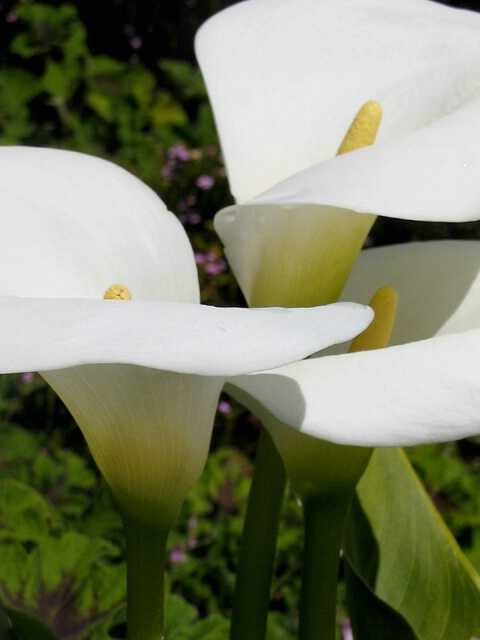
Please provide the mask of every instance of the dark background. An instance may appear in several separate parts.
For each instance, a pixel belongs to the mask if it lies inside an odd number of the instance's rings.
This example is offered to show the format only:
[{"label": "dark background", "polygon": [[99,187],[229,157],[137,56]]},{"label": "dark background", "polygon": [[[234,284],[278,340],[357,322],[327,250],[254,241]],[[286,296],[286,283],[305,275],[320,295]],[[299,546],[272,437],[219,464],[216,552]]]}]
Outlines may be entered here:
[{"label": "dark background", "polygon": [[[160,74],[157,62],[162,58],[174,58],[194,61],[193,42],[194,34],[202,23],[210,16],[224,8],[237,3],[232,0],[74,0],[70,3],[77,7],[80,17],[87,27],[89,36],[89,46],[93,54],[106,54],[121,60],[128,60],[132,54],[132,37],[140,38],[142,45],[134,51],[139,60],[149,68]],[[14,24],[9,23],[7,17],[16,3],[12,0],[0,2],[0,49],[4,51],[15,32]],[[462,1],[440,2],[455,7],[480,11],[480,0]],[[48,5],[62,4],[64,0],[51,0]]]}]

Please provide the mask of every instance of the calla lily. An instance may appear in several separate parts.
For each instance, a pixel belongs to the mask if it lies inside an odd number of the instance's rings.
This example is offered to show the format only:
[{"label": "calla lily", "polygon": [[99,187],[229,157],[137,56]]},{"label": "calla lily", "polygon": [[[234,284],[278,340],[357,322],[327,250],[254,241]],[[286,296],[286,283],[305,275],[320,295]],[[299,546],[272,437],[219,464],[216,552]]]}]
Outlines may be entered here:
[{"label": "calla lily", "polygon": [[[363,329],[371,320],[371,310],[360,305],[341,304],[319,309],[284,310],[219,309],[198,305],[198,284],[193,253],[182,227],[154,193],[128,173],[105,161],[72,152],[22,148],[1,148],[0,153],[1,250],[2,272],[0,279],[0,373],[39,370],[64,401],[76,419],[122,511],[127,535],[129,595],[129,638],[150,640],[162,637],[163,613],[158,599],[163,590],[163,551],[153,552],[151,547],[164,545],[167,531],[191,485],[197,480],[206,459],[215,410],[225,377],[292,362],[339,340],[345,341]],[[126,300],[102,300],[105,290],[109,296]]]},{"label": "calla lily", "polygon": [[[305,356],[338,340],[348,339],[369,322],[370,310],[342,305],[313,311],[267,310],[217,309],[199,305],[199,289],[193,252],[182,226],[151,190],[128,173],[102,160],[70,152],[11,147],[0,149],[2,219],[0,297],[2,332],[0,372],[41,370],[73,410],[118,500],[135,491],[135,484],[145,482],[139,492],[154,500],[175,503],[174,495],[186,491],[178,480],[151,493],[148,484],[158,465],[155,437],[160,437],[159,450],[172,461],[161,465],[162,469],[185,467],[186,486],[193,484],[205,459],[214,407],[222,385],[222,376],[268,368]],[[177,431],[182,447],[172,443],[157,425],[175,404],[180,404],[170,437]],[[126,282],[134,300],[122,302],[102,299],[109,284]],[[162,403],[152,390],[162,386],[160,371],[174,372]],[[145,439],[139,436],[139,415],[145,428]],[[177,403],[181,390],[190,401]],[[189,428],[205,433],[190,438]],[[314,318],[322,316],[327,322],[322,327]],[[129,446],[119,444],[127,438]]]},{"label": "calla lily", "polygon": [[[268,372],[238,377],[226,386],[229,391],[262,419],[279,451],[289,478],[302,501],[305,515],[305,553],[299,638],[333,638],[338,552],[351,495],[368,462],[375,446],[401,446],[451,440],[480,433],[480,378],[478,374],[478,359],[480,355],[480,243],[444,241],[373,249],[361,253],[344,294],[359,300],[370,297],[374,290],[388,281],[399,292],[399,307],[390,347],[355,353],[338,353],[310,359]],[[381,497],[390,501],[391,495]]]},{"label": "calla lily", "polygon": [[[233,191],[240,203],[217,214],[216,227],[232,267],[250,305],[311,305],[338,299],[376,214],[426,220],[470,220],[479,216],[480,70],[478,46],[480,15],[447,8],[426,0],[341,0],[336,3],[313,0],[288,1],[250,0],[223,11],[204,25],[197,36],[196,48],[212,102]],[[295,425],[319,411],[312,368],[328,367],[327,362],[298,363],[293,386],[280,376],[251,379],[246,385],[270,386],[269,408],[290,398],[281,420]],[[354,113],[370,97],[382,104],[384,114],[376,144],[333,158]],[[342,421],[331,419],[331,431],[320,437],[339,443],[369,446],[382,443],[380,433],[357,429],[357,438],[341,429]],[[358,354],[348,360],[358,379],[365,380],[362,364],[385,357],[381,354]],[[399,420],[396,440],[391,430],[383,443],[412,444]],[[451,337],[442,346],[434,346],[447,357]],[[404,347],[388,356],[402,361]],[[347,415],[351,405],[342,404],[340,391],[337,397]],[[340,378],[328,378],[335,389]],[[470,424],[456,434],[476,428]],[[417,441],[429,439],[423,431]],[[221,61],[214,55],[221,48]],[[379,124],[377,109],[372,114]],[[444,437],[437,430],[435,440]],[[287,445],[286,456],[294,449]],[[476,339],[470,334],[464,341]]]},{"label": "calla lily", "polygon": [[[196,49],[213,106],[232,190],[239,204],[217,214],[215,224],[232,267],[250,305],[281,304],[287,306],[301,306],[336,300],[374,219],[366,213],[413,219],[462,221],[478,218],[478,180],[480,129],[480,15],[453,9],[425,0],[343,0],[333,3],[323,0],[282,1],[250,0],[225,10],[206,23],[197,36]],[[374,99],[384,107],[376,145],[333,158],[348,127],[362,103]]]},{"label": "calla lily", "polygon": [[[196,48],[213,107],[231,186],[238,203],[216,215],[215,225],[233,270],[250,305],[308,306],[338,300],[376,215],[425,220],[471,221],[479,216],[480,68],[480,16],[421,0],[342,0],[332,3],[322,0],[252,0],[238,4],[215,16],[198,33]],[[475,380],[466,382],[475,365],[470,358],[478,338],[475,332],[380,351],[306,361],[279,373],[240,378],[232,392],[263,419],[280,451],[288,473],[304,502],[306,526],[306,565],[302,603],[300,638],[329,638],[333,631],[338,549],[348,500],[375,444],[411,443],[458,436],[476,429]],[[354,153],[334,157],[354,116],[363,104],[375,99],[384,109],[375,145],[353,144]],[[249,628],[239,619],[232,638],[253,637],[262,622],[254,600],[266,599],[247,581],[239,589],[252,606],[254,622]],[[432,390],[414,410],[411,399],[432,379],[448,390],[432,415],[425,415],[434,403]],[[374,384],[381,379],[382,391],[392,378],[389,359],[401,378],[411,368],[416,385],[388,387],[382,396]],[[439,366],[453,353],[465,360],[468,371]],[[441,414],[442,433],[434,429],[434,420]],[[464,395],[469,397],[465,408],[457,408]],[[422,360],[426,353],[434,358],[428,365]],[[324,544],[326,563],[317,550]],[[363,410],[362,428],[355,417]],[[256,528],[247,523],[252,540]],[[356,445],[342,448],[328,442]],[[360,388],[366,393],[355,404]],[[328,420],[321,400],[327,400]],[[383,278],[379,285],[396,285]],[[404,421],[412,416],[410,428]]]},{"label": "calla lily", "polygon": [[[231,382],[258,401],[263,408],[256,406],[268,423],[270,413],[300,432],[338,444],[361,446],[404,446],[452,440],[480,433],[480,416],[478,362],[480,354],[480,244],[476,241],[438,241],[372,249],[361,253],[343,295],[361,301],[371,297],[371,292],[387,281],[399,292],[398,312],[389,348],[355,353],[340,353],[313,358],[268,372],[240,377]],[[281,442],[287,432],[282,430],[280,437],[274,428],[271,433],[288,458],[288,448]]]}]

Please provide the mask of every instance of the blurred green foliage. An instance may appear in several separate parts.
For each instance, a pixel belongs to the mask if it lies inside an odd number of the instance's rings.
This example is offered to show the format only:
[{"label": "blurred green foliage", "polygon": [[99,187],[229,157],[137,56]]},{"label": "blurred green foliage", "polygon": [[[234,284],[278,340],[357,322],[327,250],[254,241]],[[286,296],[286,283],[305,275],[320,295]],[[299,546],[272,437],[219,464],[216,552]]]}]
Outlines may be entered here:
[{"label": "blurred green foliage", "polygon": [[[3,603],[13,611],[17,608],[46,622],[61,640],[123,638],[125,633],[125,582],[124,543],[121,521],[108,489],[89,458],[52,443],[42,430],[35,432],[5,423],[0,430],[0,593]],[[167,629],[171,640],[225,637],[235,575],[242,519],[249,490],[251,465],[248,459],[236,450],[223,448],[212,454],[201,480],[191,491],[169,539],[168,570],[171,596],[167,601]],[[298,559],[301,524],[300,510],[293,496],[289,494],[282,527],[282,542],[279,549],[280,564],[275,586],[275,600],[291,612],[295,610],[294,595],[298,582]],[[295,621],[279,623],[279,615],[272,617],[269,633],[270,640],[287,639],[290,626],[294,628]]]},{"label": "blurred green foliage", "polygon": [[[87,32],[74,6],[68,3],[57,6],[40,3],[19,3],[9,14],[15,18],[16,33],[10,42],[9,61],[0,71],[0,143],[66,148],[110,158],[141,177],[150,184],[156,185],[165,150],[180,138],[192,145],[205,146],[216,141],[211,113],[207,105],[205,90],[199,72],[189,62],[164,60],[160,68],[174,90],[170,91],[159,87],[156,76],[140,62],[120,61],[106,55],[92,55],[87,44]],[[193,118],[188,115],[184,104],[190,101],[203,101]]]},{"label": "blurred green foliage", "polygon": [[[184,225],[195,250],[203,301],[212,304],[243,304],[243,299],[227,267],[212,221],[216,211],[232,202],[202,77],[194,64],[192,42],[194,31],[205,18],[233,2],[216,0],[166,2],[159,0],[103,0],[79,3],[16,1],[0,2],[0,143],[54,147],[94,154],[121,164],[155,189]],[[0,376],[0,597],[11,608],[0,614],[0,637],[15,640],[48,637],[33,617],[21,622],[16,607],[48,622],[60,640],[125,638],[125,589],[124,538],[120,519],[107,487],[94,467],[84,443],[65,408],[37,375]],[[222,397],[212,443],[212,454],[200,482],[192,489],[169,539],[168,578],[172,595],[168,598],[166,628],[169,640],[225,639],[242,525],[259,422],[228,399]],[[442,514],[474,564],[480,572],[480,443],[473,439],[462,443],[417,448],[409,454]],[[283,640],[296,636],[302,537],[301,510],[290,490],[285,498],[272,591],[269,640]],[[379,221],[370,242],[377,243],[451,235],[450,228]],[[456,226],[455,234],[478,237],[478,226]],[[345,617],[342,594],[339,599],[339,622]]]}]

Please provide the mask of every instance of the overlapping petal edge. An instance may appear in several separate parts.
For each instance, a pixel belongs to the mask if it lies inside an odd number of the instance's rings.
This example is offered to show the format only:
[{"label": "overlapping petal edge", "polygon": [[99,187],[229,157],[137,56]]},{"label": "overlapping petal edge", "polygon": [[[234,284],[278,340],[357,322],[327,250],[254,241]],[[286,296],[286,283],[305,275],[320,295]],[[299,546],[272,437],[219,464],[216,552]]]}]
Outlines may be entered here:
[{"label": "overlapping petal edge", "polygon": [[480,377],[478,367],[480,351],[480,250],[478,242],[443,241],[405,245],[375,249],[362,253],[344,294],[361,299],[383,284],[390,284],[399,290],[400,308],[398,322],[392,338],[394,346],[382,350],[351,354],[330,355],[293,364],[276,370],[229,380],[241,393],[244,401],[254,409],[266,410],[282,421],[305,433],[340,444],[367,446],[404,446],[455,439],[480,434]]},{"label": "overlapping petal edge", "polygon": [[341,303],[320,308],[304,309],[245,309],[217,308],[186,303],[134,302],[64,299],[31,299],[2,297],[0,301],[0,373],[35,370],[46,371],[86,364],[115,363],[132,364],[181,373],[217,376],[234,375],[277,366],[302,358],[329,345],[347,340],[363,330],[372,319],[371,308],[351,303]]},{"label": "overlapping petal edge", "polygon": [[[259,209],[271,205],[294,207],[304,205],[319,205],[412,220],[459,221],[477,220],[479,214],[478,203],[478,183],[480,172],[480,96],[471,99],[452,113],[416,131],[321,163],[290,177],[242,206]],[[224,210],[228,214],[236,209],[241,213],[242,205]]]},{"label": "overlapping petal edge", "polygon": [[[395,216],[428,218],[432,215],[446,216],[450,209],[453,184],[468,185],[478,161],[480,66],[480,15],[448,7],[426,0],[342,0],[332,3],[327,0],[253,0],[235,5],[208,20],[197,35],[196,50],[214,109],[232,189],[237,201],[315,203]],[[325,168],[315,168],[315,189],[309,175],[300,175],[271,190],[274,185],[310,167],[334,157],[340,143],[357,110],[367,100],[377,100],[383,107],[384,114],[375,149],[330,161]],[[419,197],[418,185],[427,188],[433,181],[441,191],[433,201],[441,206],[440,212],[429,209],[431,195],[423,194],[420,209],[411,210],[412,197]],[[460,210],[452,199],[460,220],[471,216],[467,195]],[[373,192],[369,186],[381,184],[381,194]]]}]

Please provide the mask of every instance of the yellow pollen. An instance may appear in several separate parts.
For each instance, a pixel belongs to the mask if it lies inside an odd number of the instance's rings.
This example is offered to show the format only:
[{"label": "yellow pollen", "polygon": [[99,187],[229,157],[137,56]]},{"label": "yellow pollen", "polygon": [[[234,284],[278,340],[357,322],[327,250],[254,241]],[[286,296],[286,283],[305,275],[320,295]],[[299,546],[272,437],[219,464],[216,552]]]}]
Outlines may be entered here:
[{"label": "yellow pollen", "polygon": [[107,300],[131,300],[131,294],[129,290],[126,286],[120,284],[116,284],[109,287],[105,292],[103,297]]},{"label": "yellow pollen", "polygon": [[389,342],[395,319],[398,301],[398,295],[394,288],[386,286],[379,289],[374,295],[370,303],[370,307],[374,310],[375,315],[371,324],[359,335],[353,340],[350,348],[350,352],[356,352],[383,348],[387,346]]},{"label": "yellow pollen", "polygon": [[355,117],[346,134],[338,150],[337,155],[341,155],[373,144],[375,140],[380,124],[382,116],[382,108],[379,103],[373,101],[369,101],[362,106]]}]

